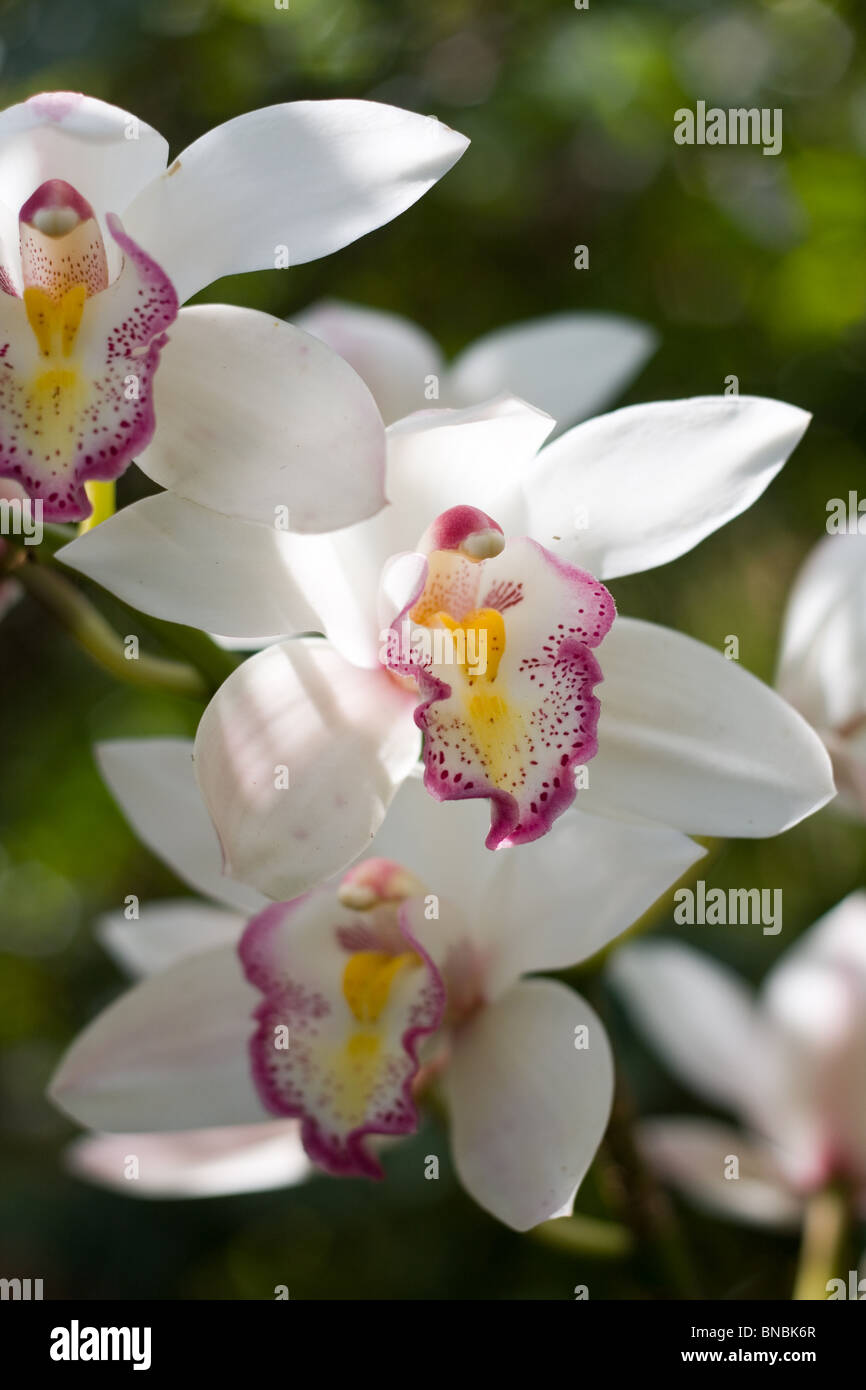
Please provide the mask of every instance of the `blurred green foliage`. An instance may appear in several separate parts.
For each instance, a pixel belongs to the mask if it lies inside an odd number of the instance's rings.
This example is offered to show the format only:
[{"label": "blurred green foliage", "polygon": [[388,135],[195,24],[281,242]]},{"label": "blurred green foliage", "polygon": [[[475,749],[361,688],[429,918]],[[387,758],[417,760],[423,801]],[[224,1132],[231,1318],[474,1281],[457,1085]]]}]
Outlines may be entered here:
[{"label": "blurred green foliage", "polygon": [[[174,154],[213,125],[256,106],[295,99],[358,95],[434,113],[473,138],[459,167],[404,217],[325,261],[221,282],[202,295],[290,314],[324,294],[395,310],[418,320],[451,351],[504,322],[567,308],[615,309],[647,320],[661,331],[661,349],[627,396],[634,401],[719,392],[732,372],[745,392],[778,396],[814,411],[815,423],[780,479],[751,511],[672,566],[613,586],[621,610],[676,626],[718,647],[735,632],[743,665],[771,680],[786,591],[801,559],[823,531],[826,499],[864,485],[866,334],[866,67],[862,5],[806,0],[592,0],[585,12],[562,0],[292,0],[287,11],[257,0],[1,0],[0,59],[4,106],[42,89],[79,88],[130,109],[167,134]],[[4,1129],[0,1201],[4,1272],[44,1277],[47,1297],[268,1298],[283,1283],[295,1298],[567,1298],[584,1282],[593,1297],[647,1297],[661,1292],[636,1264],[576,1256],[509,1233],[471,1205],[446,1167],[447,1138],[433,1123],[390,1155],[385,1185],[319,1180],[294,1191],[195,1203],[145,1203],[84,1187],[63,1172],[61,1151],[72,1130],[42,1099],[42,1088],[64,1044],[123,984],[92,939],[92,920],[133,892],[145,899],[179,891],[170,874],[138,845],[96,776],[89,748],[97,736],[193,733],[198,706],[115,687],[27,601],[0,628],[3,771],[0,793],[1,1040]],[[713,884],[782,886],[786,928],[776,939],[747,928],[673,929],[668,912],[659,923],[757,979],[800,930],[865,878],[866,832],[826,811],[776,841],[726,844],[710,870]],[[702,1295],[787,1297],[796,1249],[791,1240],[743,1231],[682,1209]],[[784,154],[772,160],[758,150],[676,147],[673,111],[698,100],[783,108]],[[649,1056],[591,968],[572,977],[601,1002],[632,1089],[646,1113],[698,1107]],[[597,1165],[578,1198],[581,1212],[605,1216],[603,1166]],[[423,1181],[423,1156],[434,1151],[444,1159],[439,1183]],[[590,270],[573,269],[574,245],[590,246]]]}]

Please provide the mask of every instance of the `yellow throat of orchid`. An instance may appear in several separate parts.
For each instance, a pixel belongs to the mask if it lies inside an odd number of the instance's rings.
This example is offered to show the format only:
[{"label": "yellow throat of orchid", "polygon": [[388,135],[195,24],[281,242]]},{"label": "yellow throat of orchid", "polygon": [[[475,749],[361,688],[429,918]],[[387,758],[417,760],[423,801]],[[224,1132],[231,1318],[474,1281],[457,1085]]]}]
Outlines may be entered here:
[{"label": "yellow throat of orchid", "polygon": [[88,291],[84,284],[74,284],[56,299],[39,285],[24,288],[23,299],[28,321],[37,343],[39,354],[38,365],[29,385],[27,406],[48,450],[62,458],[66,455],[75,424],[87,403],[88,386],[74,354]]},{"label": "yellow throat of orchid", "polygon": [[[86,284],[76,283],[56,298],[40,286],[29,286],[23,292],[25,310],[42,358],[46,359],[45,368],[37,373],[32,382],[32,397],[43,421],[49,421],[58,438],[58,443],[65,442],[70,421],[85,403],[86,389],[74,358],[74,352],[88,293]],[[79,534],[83,534],[113,514],[115,509],[116,489],[114,481],[88,481],[84,487],[93,508],[90,516],[80,523]]]},{"label": "yellow throat of orchid", "polygon": [[57,299],[40,286],[34,285],[24,289],[23,296],[27,317],[42,356],[49,359],[68,358],[72,355],[80,327],[87,295],[87,288],[82,282],[71,286]]},{"label": "yellow throat of orchid", "polygon": [[387,1003],[396,976],[408,965],[419,960],[413,951],[394,955],[387,952],[370,950],[357,952],[351,956],[345,968],[342,983],[343,994],[355,1019],[363,1025],[373,1025],[377,1023]]},{"label": "yellow throat of orchid", "polygon": [[[430,626],[440,625],[453,633],[464,633],[464,660],[455,663],[465,678],[459,695],[463,708],[463,716],[496,784],[506,780],[512,768],[515,748],[521,745],[524,728],[522,717],[508,700],[506,688],[498,680],[500,665],[506,649],[506,625],[504,615],[498,609],[482,608],[472,611],[459,621],[441,609],[431,616]],[[458,694],[452,683],[453,694]]]},{"label": "yellow throat of orchid", "polygon": [[342,992],[357,1026],[351,1028],[333,1060],[334,1067],[342,1082],[340,1109],[348,1121],[366,1113],[370,1095],[378,1081],[383,1058],[387,1053],[380,1025],[396,978],[404,970],[421,965],[419,957],[409,950],[396,956],[384,951],[362,950],[353,954],[347,963],[342,977]]}]

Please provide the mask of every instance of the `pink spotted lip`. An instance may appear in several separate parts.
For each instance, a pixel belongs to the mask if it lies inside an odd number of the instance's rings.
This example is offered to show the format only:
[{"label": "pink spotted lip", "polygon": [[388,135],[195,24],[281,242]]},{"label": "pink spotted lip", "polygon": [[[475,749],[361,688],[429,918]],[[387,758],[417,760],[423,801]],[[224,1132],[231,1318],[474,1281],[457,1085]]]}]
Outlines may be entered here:
[{"label": "pink spotted lip", "polygon": [[[394,1136],[414,1132],[419,1119],[413,1097],[413,1084],[420,1068],[418,1049],[422,1040],[440,1026],[445,1006],[445,988],[440,972],[409,929],[404,905],[395,912],[403,947],[417,954],[424,968],[424,979],[408,1013],[400,1039],[399,1056],[389,1057],[382,1080],[374,1089],[364,1122],[342,1133],[334,1123],[333,1087],[338,1083],[320,1067],[317,1058],[335,1009],[331,991],[310,986],[304,978],[303,952],[299,952],[288,973],[285,966],[286,937],[313,896],[309,894],[290,903],[270,905],[247,925],[238,949],[247,980],[265,996],[253,1015],[257,1026],[248,1046],[252,1078],[264,1105],[274,1114],[301,1120],[302,1143],[311,1161],[334,1176],[363,1176],[380,1180],[384,1175],[379,1159],[368,1150],[366,1141],[373,1135]],[[334,925],[323,929],[339,959],[380,945],[379,935],[360,913],[335,911]],[[278,1057],[273,1044],[274,1030],[281,1025],[289,1026],[292,1044]]]},{"label": "pink spotted lip", "polygon": [[[118,218],[109,213],[105,225],[125,256],[121,274],[111,285],[86,297],[74,354],[40,359],[21,299],[0,295],[0,476],[18,481],[32,497],[42,499],[46,521],[78,520],[92,510],[83,485],[88,481],[116,479],[151,440],[155,427],[153,383],[162,350],[168,341],[167,330],[177,317],[179,305],[174,286],[158,265],[125,233]],[[41,208],[68,197],[58,180],[39,190]],[[82,198],[72,208],[83,216],[92,210]],[[98,266],[87,266],[83,272],[98,278]]]},{"label": "pink spotted lip", "polygon": [[[413,717],[424,734],[425,786],[439,800],[487,797],[491,804],[491,827],[485,844],[491,849],[530,842],[542,836],[576,798],[576,770],[596,756],[600,705],[593,688],[604,679],[594,651],[615,621],[615,605],[607,589],[591,575],[562,561],[529,538],[510,539],[502,552],[477,561],[472,554],[472,538],[480,532],[495,540],[495,521],[473,508],[454,508],[429,527],[422,546],[433,562],[436,542],[447,541],[451,559],[436,572],[425,570],[392,625],[386,665],[394,674],[413,678],[422,697]],[[469,682],[451,667],[406,652],[400,633],[419,606],[447,611],[456,621],[482,610],[495,610],[504,620],[506,660],[489,682]]]}]

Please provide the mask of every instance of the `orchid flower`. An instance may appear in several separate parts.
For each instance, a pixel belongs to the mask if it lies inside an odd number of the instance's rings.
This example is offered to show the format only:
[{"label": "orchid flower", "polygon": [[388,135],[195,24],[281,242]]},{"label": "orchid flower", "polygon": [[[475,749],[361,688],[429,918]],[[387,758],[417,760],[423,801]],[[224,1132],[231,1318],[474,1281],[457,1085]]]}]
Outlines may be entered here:
[{"label": "orchid flower", "polygon": [[834,793],[828,757],[816,734],[781,698],[718,652],[666,628],[618,617],[602,582],[672,560],[752,502],[784,463],[809,418],[791,406],[755,398],[720,397],[631,407],[577,426],[535,455],[554,422],[513,397],[460,411],[424,411],[389,427],[386,488],[392,504],[367,522],[321,537],[234,532],[201,522],[200,508],[167,494],[136,503],[65,549],[67,562],[150,612],[225,634],[323,633],[327,636],[272,645],[244,662],[224,683],[203,715],[195,748],[199,781],[222,843],[227,872],[284,901],[342,870],[367,848],[396,790],[418,761],[423,731],[426,786],[436,799],[490,798],[489,847],[527,842],[546,832],[580,789],[582,810],[670,825],[689,834],[758,836],[776,834],[823,804]]},{"label": "orchid flower", "polygon": [[[300,1176],[293,1131],[274,1126],[297,1125],[309,1160],[331,1175],[381,1177],[379,1147],[417,1128],[417,1099],[436,1084],[448,1108],[456,1171],[472,1197],[499,1219],[521,1231],[567,1210],[604,1134],[612,1095],[612,1060],[603,1027],[587,1003],[559,982],[523,978],[528,972],[557,970],[593,954],[621,932],[702,855],[703,849],[677,832],[566,812],[550,836],[525,850],[480,857],[474,847],[484,809],[476,803],[437,808],[417,778],[407,779],[371,853],[342,876],[291,902],[264,904],[249,888],[223,877],[218,842],[196,788],[189,742],[156,740],[108,743],[99,750],[104,776],[144,841],[213,902],[145,907],[138,922],[117,913],[103,928],[103,938],[143,980],[88,1026],[62,1062],[50,1091],[63,1110],[100,1133],[76,1151],[78,1168],[101,1181],[113,1180],[106,1167],[137,1151],[127,1134],[152,1136],[140,1177],[157,1190],[187,1191],[202,1179],[182,1162],[184,1152],[209,1154],[208,1191],[217,1190],[216,1161],[223,1159],[219,1191],[249,1189],[268,1149],[268,1181],[285,1161],[287,1183]],[[197,1141],[191,1129],[223,1130]],[[261,1147],[251,1126],[261,1125]]]},{"label": "orchid flower", "polygon": [[629,384],[655,349],[657,338],[651,328],[625,316],[591,312],[558,313],[493,331],[466,347],[449,367],[432,337],[403,316],[327,299],[292,317],[292,321],[339,353],[367,383],[387,424],[432,405],[460,407],[476,404],[504,392],[526,399],[553,417],[562,429],[605,409]]},{"label": "orchid flower", "polygon": [[679,1118],[653,1120],[644,1125],[642,1142],[648,1156],[661,1173],[696,1202],[735,1220],[775,1226],[799,1224],[807,1198],[837,1179],[852,1186],[866,1215],[866,894],[857,891],[836,906],[801,936],[770,972],[757,999],[727,967],[674,942],[635,943],[620,950],[610,965],[610,977],[643,1031],[679,1079],[712,1104],[736,1113],[745,1128],[739,1131],[717,1121]]},{"label": "orchid flower", "polygon": [[854,532],[824,537],[810,553],[794,585],[786,610],[776,687],[818,731],[830,752],[840,793],[839,807],[866,819],[866,535]]},{"label": "orchid flower", "polygon": [[246,114],[204,135],[168,166],[168,144],[155,130],[123,110],[80,94],[54,91],[0,112],[0,337],[4,369],[0,394],[0,477],[12,478],[43,503],[45,521],[72,520],[89,515],[88,484],[116,479],[134,458],[153,481],[225,517],[274,525],[274,507],[287,508],[291,529],[316,532],[372,515],[382,503],[380,419],[367,390],[341,359],[308,334],[259,312],[211,304],[178,312],[181,303],[222,275],[309,261],[347,244],[407,209],[456,161],[468,142],[433,119],[364,101],[298,102]]}]

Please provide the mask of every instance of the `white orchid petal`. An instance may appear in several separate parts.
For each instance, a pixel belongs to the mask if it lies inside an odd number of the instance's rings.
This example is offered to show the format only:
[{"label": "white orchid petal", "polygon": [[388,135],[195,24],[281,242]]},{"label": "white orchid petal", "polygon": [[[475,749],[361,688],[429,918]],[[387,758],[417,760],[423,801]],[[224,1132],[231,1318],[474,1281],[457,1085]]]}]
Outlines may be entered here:
[{"label": "white orchid petal", "polygon": [[133,739],[108,741],[97,745],[95,752],[102,776],[138,836],[185,882],[208,897],[250,915],[261,907],[264,899],[251,888],[224,876],[218,840],[200,793],[193,768],[193,743],[182,739]]},{"label": "white orchid petal", "polygon": [[[637,1129],[638,1144],[646,1159],[658,1173],[678,1188],[697,1205],[715,1214],[751,1225],[776,1229],[797,1229],[802,1222],[804,1203],[788,1185],[772,1149],[741,1132],[715,1121],[685,1118],[662,1118],[642,1122]],[[737,1159],[736,1171],[730,1159]]]},{"label": "white orchid petal", "polygon": [[481,1206],[515,1230],[526,1230],[568,1209],[594,1157],[607,1125],[613,1093],[613,1065],[609,1044],[601,1022],[583,999],[554,981],[522,981],[494,1004],[481,1008],[462,1028],[443,1082],[451,1116],[453,1156],[461,1182]]},{"label": "white orchid petal", "polygon": [[303,535],[229,517],[167,491],[126,507],[59,550],[56,557],[146,614],[220,634],[216,640],[228,650],[255,650],[295,635],[323,632],[352,664],[378,668],[380,646],[376,602],[378,545],[366,535],[380,530],[387,509],[368,521],[325,536]]},{"label": "white orchid petal", "polygon": [[[630,926],[660,895],[706,852],[682,834],[662,827],[635,826],[574,811],[565,812],[546,837],[527,845],[485,854],[478,851],[490,818],[483,801],[437,802],[426,792],[421,777],[413,775],[405,780],[371,846],[371,853],[404,865],[437,897],[458,904],[472,940],[483,949],[486,961],[485,987],[487,998],[496,997],[524,972],[561,969],[586,959]],[[630,865],[628,875],[615,871],[623,863]]]},{"label": "white orchid petal", "polygon": [[62,1110],[90,1129],[112,1132],[171,1131],[249,1123],[272,1118],[260,1100],[251,1076],[248,1051],[259,994],[244,978],[236,950],[224,947],[183,959],[169,969],[141,981],[96,1018],[71,1045],[51,1083],[49,1094]]},{"label": "white orchid petal", "polygon": [[72,1143],[66,1151],[67,1166],[79,1177],[137,1198],[188,1198],[239,1194],[293,1186],[307,1178],[313,1170],[300,1141],[300,1126],[294,1121],[272,1121],[253,1125],[183,1131],[172,1134],[98,1134],[84,1136]]},{"label": "white orchid petal", "polygon": [[826,913],[801,935],[770,972],[765,982],[765,989],[772,990],[790,970],[808,969],[815,965],[830,965],[854,980],[866,991],[866,891],[858,890],[850,894]]},{"label": "white orchid petal", "polygon": [[154,974],[191,955],[217,947],[238,944],[248,917],[209,904],[187,899],[147,902],[138,909],[138,918],[130,919],[121,911],[103,915],[97,922],[96,933],[103,946],[121,967],[134,977]]},{"label": "white orchid petal", "polygon": [[667,824],[690,834],[757,837],[780,833],[826,803],[835,794],[829,759],[821,741],[803,719],[773,691],[714,649],[664,627],[620,617],[616,620],[599,653],[604,679],[598,690],[601,706],[598,733],[599,752],[589,765],[588,786],[581,794],[581,809]]},{"label": "white orchid petal", "polygon": [[777,682],[780,691],[818,728],[824,730],[842,726],[858,716],[866,716],[866,534],[853,533],[826,536],[811,551],[792,588],[785,616]]},{"label": "white orchid petal", "polygon": [[345,867],[368,846],[396,790],[417,759],[421,738],[412,718],[413,698],[384,673],[351,667],[334,648],[321,641],[293,641],[264,650],[243,663],[222,686],[206,710],[199,727],[195,748],[196,774],[220,837],[228,871],[273,897],[288,900]]},{"label": "white orchid petal", "polygon": [[124,508],[62,548],[57,554],[62,563],[100,584],[137,609],[157,617],[234,637],[254,638],[317,631],[320,620],[292,573],[296,543],[307,538],[228,516],[165,491]]},{"label": "white orchid petal", "polygon": [[373,855],[401,864],[414,873],[430,892],[458,903],[470,927],[479,922],[491,883],[506,852],[491,854],[481,848],[489,823],[489,811],[483,801],[436,802],[424,787],[419,766],[416,773],[406,778],[396,794],[388,814],[370,846]]},{"label": "white orchid petal", "polygon": [[560,426],[569,426],[596,413],[610,404],[639,372],[657,345],[657,335],[647,326],[623,316],[587,312],[556,314],[495,330],[468,346],[454,361],[449,379],[449,403],[469,405],[506,390],[530,402],[554,418]]},{"label": "white orchid petal", "polygon": [[390,557],[411,550],[442,507],[485,498],[497,506],[496,519],[512,517],[517,534],[525,527],[518,483],[554,422],[519,400],[499,399],[468,411],[428,411],[402,420],[388,430],[386,489],[390,503],[372,518],[327,535],[294,536],[291,552],[294,576],[321,617],[322,630],[346,658],[359,665],[378,667],[381,623],[378,602],[381,574]]},{"label": "white orchid petal", "polygon": [[765,1028],[758,1015],[753,998],[735,974],[707,956],[673,942],[653,942],[627,945],[613,955],[608,976],[627,1004],[643,1033],[678,1077],[708,1099],[739,1110],[748,1097],[762,1089],[767,1060]]},{"label": "white orchid petal", "polygon": [[381,575],[378,598],[378,618],[382,629],[388,628],[422,592],[428,571],[427,557],[417,552],[406,552],[388,558]]},{"label": "white orchid petal", "polygon": [[[333,300],[322,300],[291,319],[300,328],[322,340],[349,363],[368,385],[387,424],[431,405],[431,396],[425,392],[439,385],[444,374],[442,355],[434,340],[409,320],[399,315]],[[495,390],[483,394],[493,395]]]},{"label": "white orchid petal", "polygon": [[506,534],[520,535],[525,532],[525,508],[521,493],[523,479],[531,479],[537,467],[535,454],[556,423],[549,416],[516,398],[505,396],[462,410],[434,410],[416,413],[388,427],[387,491],[392,507],[393,542],[388,553],[412,549],[434,519],[453,506],[470,505],[487,513],[497,521]]},{"label": "white orchid petal", "polygon": [[671,561],[750,506],[762,493],[802,437],[810,417],[795,407],[761,397],[703,397],[631,406],[577,426],[545,449],[526,486],[530,534],[546,547],[604,579],[640,572]]},{"label": "white orchid petal", "polygon": [[[5,203],[17,217],[18,209],[45,180],[60,178],[71,184],[94,208],[101,220],[109,211],[121,215],[135,195],[165,169],[169,145],[157,131],[128,112],[90,96],[72,92],[41,93],[0,112],[0,185]],[[108,243],[110,273],[115,274],[119,267],[119,253]]]},{"label": "white orchid petal", "polygon": [[780,1046],[786,1065],[785,1084],[773,1107],[772,1130],[796,1155],[806,1177],[821,1181],[828,1159],[850,1172],[866,1173],[866,1114],[861,1100],[866,1091],[866,893],[860,891],[849,895],[803,934],[768,975],[761,996],[770,1024],[781,1039]]},{"label": "white orchid petal", "polygon": [[130,228],[177,283],[183,300],[223,275],[303,263],[327,255],[391,220],[416,202],[460,157],[469,141],[432,118],[369,101],[334,100],[279,104],[239,116],[209,132],[181,153],[166,172],[141,191],[128,212]]},{"label": "white orchid petal", "polygon": [[640,826],[574,811],[566,812],[544,837],[531,844],[497,852],[483,907],[484,930],[491,957],[486,989],[495,994],[523,973],[563,969],[581,962],[610,943],[637,920],[674,883],[706,853],[702,847],[680,833],[660,826]]},{"label": "white orchid petal", "polygon": [[137,463],[154,481],[199,504],[249,521],[304,532],[330,531],[370,517],[384,504],[385,441],[382,420],[368,388],[346,362],[314,337],[264,313],[221,305],[207,305],[182,311],[172,329],[155,384],[156,435]]}]

